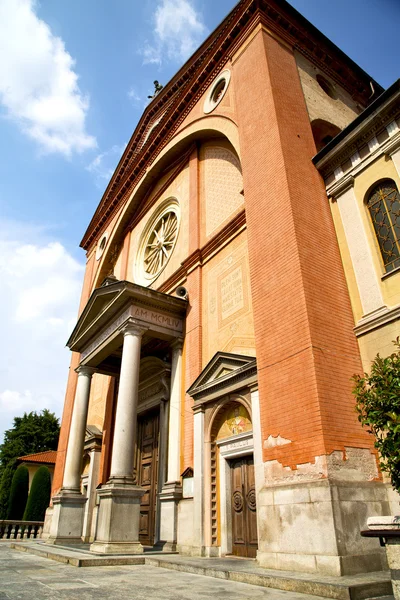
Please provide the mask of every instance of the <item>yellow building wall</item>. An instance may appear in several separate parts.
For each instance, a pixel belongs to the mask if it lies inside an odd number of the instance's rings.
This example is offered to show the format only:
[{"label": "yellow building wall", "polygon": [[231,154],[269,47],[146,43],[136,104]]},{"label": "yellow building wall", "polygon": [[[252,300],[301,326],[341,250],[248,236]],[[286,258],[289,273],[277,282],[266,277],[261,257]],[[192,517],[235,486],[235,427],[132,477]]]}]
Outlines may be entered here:
[{"label": "yellow building wall", "polygon": [[[392,161],[381,156],[355,176],[354,191],[360,211],[363,224],[372,254],[373,262],[384,304],[390,309],[400,304],[400,271],[386,275],[379,247],[368,210],[365,203],[368,192],[380,180],[388,178],[393,179],[400,191],[400,179]],[[387,356],[394,351],[393,340],[400,335],[400,321],[396,320],[357,337],[364,369],[369,372],[371,362],[378,353],[382,356]],[[333,201],[331,207],[351,302],[354,316],[355,324],[364,316],[357,284],[347,242],[342,223],[337,203]]]},{"label": "yellow building wall", "polygon": [[356,323],[363,317],[363,310],[361,302],[357,283],[349,250],[342,222],[338,205],[335,201],[330,201],[331,210],[332,214],[342,260],[352,308],[355,322]]},{"label": "yellow building wall", "polygon": [[372,252],[375,269],[380,282],[380,286],[384,302],[389,308],[395,306],[400,303],[400,271],[394,273],[383,278],[385,271],[378,244],[368,210],[365,205],[366,196],[371,187],[382,179],[389,178],[395,181],[398,189],[400,190],[400,179],[392,160],[388,160],[385,156],[381,156],[358,175],[355,178],[354,190],[360,209]]}]

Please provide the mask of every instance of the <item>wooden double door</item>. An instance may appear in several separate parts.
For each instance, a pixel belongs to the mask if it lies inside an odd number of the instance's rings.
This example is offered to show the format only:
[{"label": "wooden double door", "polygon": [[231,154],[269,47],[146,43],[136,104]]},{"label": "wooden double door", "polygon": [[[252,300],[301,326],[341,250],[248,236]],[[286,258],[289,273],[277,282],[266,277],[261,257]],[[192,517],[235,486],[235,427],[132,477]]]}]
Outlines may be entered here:
[{"label": "wooden double door", "polygon": [[254,469],[254,465],[253,456],[235,459],[230,462],[231,476],[231,495],[232,517],[232,553],[237,556],[255,558],[258,546],[257,524],[256,501]]},{"label": "wooden double door", "polygon": [[146,490],[141,500],[140,514],[139,537],[140,542],[145,546],[153,546],[155,538],[156,512],[157,503],[158,473],[159,441],[159,409],[139,415],[138,422],[137,449],[137,458],[136,462],[137,474],[137,484]]}]

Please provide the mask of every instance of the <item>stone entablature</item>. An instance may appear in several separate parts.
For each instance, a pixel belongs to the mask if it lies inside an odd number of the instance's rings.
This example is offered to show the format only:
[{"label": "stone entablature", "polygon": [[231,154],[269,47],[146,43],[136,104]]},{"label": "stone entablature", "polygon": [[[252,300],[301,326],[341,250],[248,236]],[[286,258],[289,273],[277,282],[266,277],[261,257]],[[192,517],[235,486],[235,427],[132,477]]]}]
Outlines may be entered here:
[{"label": "stone entablature", "polygon": [[122,344],[122,331],[127,324],[133,323],[145,330],[147,335],[164,339],[171,340],[184,334],[184,319],[186,312],[187,301],[180,298],[170,296],[126,281],[121,281],[96,289],[89,300],[66,345],[72,350],[81,353],[81,363],[95,365]]}]

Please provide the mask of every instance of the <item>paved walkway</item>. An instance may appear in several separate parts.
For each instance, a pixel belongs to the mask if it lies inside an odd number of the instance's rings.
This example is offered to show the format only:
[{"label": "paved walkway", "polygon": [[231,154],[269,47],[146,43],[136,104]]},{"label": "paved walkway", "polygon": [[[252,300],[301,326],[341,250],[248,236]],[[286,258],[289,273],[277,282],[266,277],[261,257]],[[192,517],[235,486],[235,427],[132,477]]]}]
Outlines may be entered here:
[{"label": "paved walkway", "polygon": [[0,547],[0,600],[16,599],[21,600],[115,600],[206,600],[211,599],[241,600],[265,598],[271,600],[321,600],[320,597],[265,588],[198,575],[173,571],[167,569],[145,565],[133,566],[77,568],[25,553],[12,550],[4,542]]}]

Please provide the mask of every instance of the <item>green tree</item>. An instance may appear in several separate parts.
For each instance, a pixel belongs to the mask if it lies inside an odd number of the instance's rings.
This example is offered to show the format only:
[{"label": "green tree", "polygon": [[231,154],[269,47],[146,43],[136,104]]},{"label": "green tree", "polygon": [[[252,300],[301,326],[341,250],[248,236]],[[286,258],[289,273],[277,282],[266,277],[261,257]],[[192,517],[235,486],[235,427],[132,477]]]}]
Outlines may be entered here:
[{"label": "green tree", "polygon": [[12,480],[9,498],[8,501],[8,508],[6,517],[7,519],[20,520],[22,519],[27,501],[29,488],[29,473],[26,466],[20,465],[15,471]]},{"label": "green tree", "polygon": [[41,466],[34,475],[31,486],[23,518],[23,520],[30,521],[44,521],[45,512],[50,503],[51,485],[51,479],[49,469],[45,466]]},{"label": "green tree", "polygon": [[381,470],[389,473],[394,490],[400,491],[400,337],[393,342],[397,349],[390,356],[383,358],[377,355],[371,365],[371,372],[362,376],[357,375],[353,377],[355,384],[353,391],[356,398],[356,408],[359,420],[375,438],[375,446],[379,452]]},{"label": "green tree", "polygon": [[46,409],[38,413],[34,412],[26,413],[21,417],[15,417],[13,427],[5,432],[4,441],[0,446],[0,519],[6,518],[12,477],[17,466],[17,457],[25,455],[40,452],[47,450],[56,450],[57,448],[59,433],[59,421],[55,415]]}]

